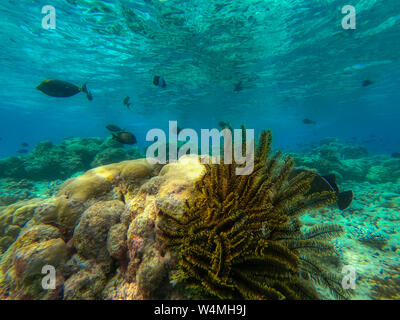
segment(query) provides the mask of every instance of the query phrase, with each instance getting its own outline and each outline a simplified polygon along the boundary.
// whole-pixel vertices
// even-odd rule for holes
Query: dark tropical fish
[[[86,83],[83,87],[84,92],[86,93],[87,97],[88,100],[91,101],[93,100],[93,94],[92,96],[91,92],[89,92],[86,86]]]
[[[37,89],[49,96],[63,98],[70,97],[75,95],[81,92],[84,92],[89,100],[93,100],[93,95],[87,90],[86,82],[81,88],[73,84],[64,81],[52,79],[49,79],[44,81],[37,86]]]
[[[366,139],[365,139],[360,142],[364,144],[369,144],[374,143],[378,141],[382,141],[382,139],[370,138]]]
[[[302,122],[305,124],[316,124],[316,122],[307,118],[305,120],[304,118]]]
[[[339,188],[336,182],[336,176],[333,174],[325,176],[321,176],[317,174],[311,183],[311,187],[307,194],[312,194],[317,192],[330,191],[334,191],[336,194],[338,199],[337,202],[338,207],[340,210],[344,210],[350,206],[352,202],[353,198],[353,192],[351,191],[340,192]],[[305,172],[308,170],[300,169],[293,169],[288,179],[291,179],[303,172]]]
[[[113,138],[119,142],[123,144],[132,145],[136,144],[137,142],[136,138],[132,133],[128,132],[120,132],[118,133],[113,133]]]
[[[21,149],[16,152],[19,154],[24,154],[28,153],[28,150],[24,149]]]
[[[220,123],[219,121],[219,125],[221,128],[221,130],[227,129],[231,131],[233,133],[234,130],[233,129],[230,123],[225,122],[221,121]]]
[[[167,87],[166,86],[166,82],[163,77],[159,76],[155,76],[153,80],[153,84],[156,86],[163,88]]]
[[[243,90],[243,88],[242,81],[239,82],[235,84],[234,85],[234,90],[235,92],[239,92]]]
[[[394,158],[398,159],[399,157],[400,159],[400,153],[393,153],[391,156]]]
[[[30,146],[29,145],[28,143],[24,142],[23,143],[22,141],[21,146],[26,147]]]
[[[372,85],[374,82],[370,80],[366,79],[368,80],[364,80],[362,84],[363,87],[366,87]]]
[[[123,103],[129,110],[132,103],[130,101],[130,97],[128,96],[123,100]]]
[[[229,126],[229,123],[222,121],[221,120],[218,124],[221,128],[225,128]]]
[[[123,130],[117,126],[112,124],[110,124],[106,126],[106,129],[110,131],[111,132],[122,132]]]

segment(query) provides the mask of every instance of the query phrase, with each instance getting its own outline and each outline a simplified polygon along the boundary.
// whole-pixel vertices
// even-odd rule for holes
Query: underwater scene
[[[400,54],[400,1],[373,0],[106,0],[1,0],[0,9],[0,300],[400,300]]]

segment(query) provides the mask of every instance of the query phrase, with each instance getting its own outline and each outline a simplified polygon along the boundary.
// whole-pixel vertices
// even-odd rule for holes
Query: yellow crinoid
[[[334,192],[327,192],[308,194],[311,182],[315,175],[313,171],[306,171],[290,179],[289,176],[294,166],[294,161],[289,157],[283,159],[280,153],[270,157],[272,136],[270,131],[264,131],[261,135],[256,149],[254,170],[252,174],[240,176],[235,174],[236,164],[206,165],[206,174],[194,184],[195,196],[185,204],[185,214],[178,216],[172,212],[160,212],[158,226],[160,239],[175,257],[177,264],[176,281],[193,290],[198,298],[243,299],[316,299],[320,298],[313,286],[314,281],[330,289],[335,298],[345,298],[346,294],[337,276],[325,270],[319,261],[321,256],[333,254],[335,250],[333,245],[327,240],[342,233],[342,228],[336,225],[316,226],[305,232],[301,230],[300,216],[308,210],[320,208],[336,201]]]

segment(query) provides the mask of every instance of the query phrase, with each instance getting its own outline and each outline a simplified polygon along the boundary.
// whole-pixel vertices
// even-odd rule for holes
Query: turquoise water
[[[400,94],[400,1],[366,0],[339,1],[335,0],[240,0],[123,0],[117,1],[71,0],[1,0],[0,11],[0,208],[26,199],[52,197],[66,179],[100,165],[143,157],[147,146],[146,135],[149,130],[159,128],[168,131],[169,121],[178,121],[179,128],[206,129],[219,128],[218,123],[224,121],[236,128],[243,124],[257,132],[269,128],[273,131],[273,148],[292,153],[298,165],[317,170],[322,175],[334,173],[342,190],[354,190],[354,200],[350,208],[342,212],[336,209],[329,211],[328,221],[346,227],[347,237],[337,243],[341,250],[343,262],[354,265],[362,276],[362,281],[356,299],[399,299],[400,282],[398,278],[400,235],[398,231],[400,203],[400,154],[399,110]],[[82,92],[69,98],[53,98],[35,88],[45,79],[59,79],[81,86],[86,82],[94,98],[90,102]],[[106,127],[110,123],[136,135],[137,146],[115,146]],[[356,8],[356,29],[345,30],[342,26],[342,9],[348,3]],[[56,28],[47,30],[42,27],[42,8],[45,4],[56,8]],[[317,213],[305,217],[306,226],[326,220]],[[153,76],[162,76],[168,85],[164,89],[153,85]],[[380,288],[388,277],[396,278],[388,293]],[[122,102],[128,95],[132,104],[130,111]],[[305,118],[311,120],[311,124],[304,123]],[[234,90],[241,83],[241,91]]]
[[[56,30],[44,30],[41,24],[43,3],[36,1],[3,1],[1,5],[1,38],[0,138],[0,157],[15,155],[21,140],[33,144],[43,140],[58,142],[69,136],[89,137],[94,136],[107,137],[106,125],[113,122],[136,133],[140,145],[145,145],[145,133],[152,128],[166,128],[169,120],[178,120],[179,126],[197,129],[217,127],[218,121],[228,121],[237,127],[243,123],[248,127],[257,129],[272,128],[277,147],[295,146],[328,137],[344,139],[357,138],[373,151],[389,153],[399,151],[398,121],[399,117],[398,102],[400,10],[399,2],[369,1],[352,1],[357,10],[357,30],[342,30],[342,1],[263,1],[74,1],[50,1],[56,9]],[[34,88],[46,78],[62,79],[80,86],[86,81],[95,99],[91,103],[81,94],[65,100],[48,97]],[[161,74],[169,84],[165,91],[152,85],[152,77]],[[132,112],[127,111],[121,102],[129,94],[134,106]],[[301,123],[305,117],[318,122],[314,127]],[[234,93],[234,84],[241,80],[245,89]],[[367,78],[375,83],[365,88],[361,85]]]

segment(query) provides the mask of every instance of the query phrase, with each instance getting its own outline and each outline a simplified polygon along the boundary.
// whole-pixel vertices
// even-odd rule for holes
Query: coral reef
[[[342,295],[334,274],[341,273],[341,264],[354,266],[357,272],[355,298],[368,299],[380,296],[388,299],[396,297],[397,277],[393,274],[387,288],[384,277],[400,265],[398,254],[399,234],[396,227],[400,218],[396,213],[400,205],[400,188],[396,183],[374,184],[349,180],[342,182],[344,189],[352,189],[356,195],[352,206],[344,212],[324,205],[332,200],[332,194],[304,196],[312,171],[288,182],[287,175],[293,165],[293,160],[277,155],[260,160],[269,152],[269,135],[264,135],[259,148],[254,174],[246,177],[232,176],[230,166],[202,165],[197,157],[185,156],[177,162],[163,166],[149,164],[145,159],[120,162],[98,167],[69,179],[60,187],[55,187],[46,197],[45,186],[41,197],[0,206],[0,299],[171,299],[244,297],[249,298],[316,298],[331,299]],[[56,267],[56,289],[44,290],[40,284],[44,276],[41,269],[45,264]],[[346,230],[342,237],[327,241],[330,236],[338,234],[342,229]],[[29,188],[31,181],[24,180],[21,188]],[[202,274],[203,283],[195,277]],[[189,236],[182,242],[182,234]],[[196,216],[209,218],[195,220]],[[309,211],[310,206],[318,209]]]
[[[30,154],[18,157],[11,157],[0,160],[0,178],[26,179],[35,181],[63,179],[64,180],[79,172],[86,171],[92,168],[125,160],[136,159],[143,157],[140,153],[137,147],[126,149],[122,145],[111,138],[105,140],[98,138],[70,138],[64,140],[61,144],[55,145],[50,142],[42,142],[37,145]]]
[[[340,141],[336,139],[324,139],[318,144],[314,145],[310,148],[301,152],[292,152],[291,155],[295,160],[296,166],[317,170],[320,174],[325,175],[333,173],[337,176],[339,182],[350,181],[362,182],[367,181],[373,183],[397,182],[400,172],[400,159],[391,158],[385,155],[369,155],[367,150],[363,147],[358,145],[338,142]]]
[[[138,192],[141,185],[157,173],[156,168],[143,160],[133,160],[92,169],[84,174],[66,181],[54,197],[47,199],[35,199],[0,208],[0,237],[2,253],[0,257],[0,296],[13,299],[97,299],[102,297],[102,292],[110,276],[117,272],[119,266],[126,269],[127,248],[126,243],[127,226],[122,221],[129,225],[129,211],[125,203]],[[53,265],[57,271],[57,289],[48,291],[41,288],[42,270],[43,265]],[[128,220],[122,218],[123,215],[128,216]],[[121,201],[121,193],[124,197]]]
[[[40,201],[39,199],[35,199],[31,200],[21,201],[15,204],[8,206],[4,207],[0,207],[0,254],[13,243],[19,234],[21,230],[29,220],[33,217],[34,211],[36,207]]]

